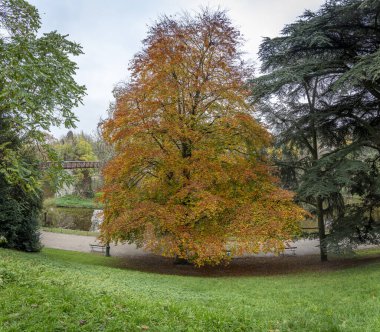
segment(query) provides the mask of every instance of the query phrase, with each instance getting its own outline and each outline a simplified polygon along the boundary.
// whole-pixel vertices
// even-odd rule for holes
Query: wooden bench
[[[296,251],[297,247],[295,246],[291,246],[288,242],[285,247],[285,251],[286,249],[289,253],[290,251],[293,256],[297,255],[296,254]]]
[[[297,247],[296,246],[292,246],[288,243],[285,243],[285,249],[283,253],[282,252],[282,256],[285,256],[285,253],[288,252],[289,252],[294,256],[296,255],[296,251]]]
[[[106,246],[105,245],[95,244],[89,244],[91,249],[91,252],[100,252],[105,253],[106,249]]]

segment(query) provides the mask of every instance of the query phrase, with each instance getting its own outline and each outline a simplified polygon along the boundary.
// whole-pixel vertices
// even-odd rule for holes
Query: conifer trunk
[[[320,248],[320,257],[322,262],[326,261],[328,260],[326,243],[325,242],[326,235],[325,230],[324,218],[323,209],[322,199],[319,196],[317,199],[317,210],[318,228],[319,232]]]
[[[315,102],[317,97],[317,93],[318,79],[315,79],[314,85],[312,89],[310,88],[311,91],[309,91],[309,86],[306,82],[304,86],[310,109],[310,111],[313,116],[311,119],[312,135],[312,145],[310,149],[309,149],[312,155],[314,160],[313,164],[316,165],[319,159],[318,133],[317,127],[314,116],[315,112]],[[317,217],[318,223],[318,227],[320,246],[320,257],[322,262],[326,261],[328,260],[326,243],[325,241],[326,237],[324,220],[323,201],[321,197],[317,195],[316,199]]]

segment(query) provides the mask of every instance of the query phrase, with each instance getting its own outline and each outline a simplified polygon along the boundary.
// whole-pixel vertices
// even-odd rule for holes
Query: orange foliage
[[[229,259],[225,249],[230,249],[232,255],[247,253],[270,252],[278,253],[284,249],[284,243],[298,232],[298,220],[303,219],[304,211],[293,203],[291,193],[279,188],[263,153],[272,140],[269,134],[252,116],[253,107],[246,101],[248,96],[247,77],[252,74],[242,61],[239,51],[241,40],[239,33],[231,24],[223,11],[211,12],[206,10],[194,17],[186,15],[178,19],[165,17],[153,26],[144,42],[144,49],[133,58],[130,69],[132,74],[130,81],[115,91],[116,102],[113,113],[103,126],[104,138],[115,146],[117,155],[104,170],[105,185],[104,190],[105,220],[102,226],[102,240],[107,241],[124,241],[133,242],[161,255],[184,258],[199,266],[205,264],[218,264]]]

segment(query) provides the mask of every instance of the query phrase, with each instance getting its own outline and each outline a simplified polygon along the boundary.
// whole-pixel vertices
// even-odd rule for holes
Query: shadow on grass
[[[318,255],[304,256],[262,257],[243,257],[233,259],[230,264],[225,266],[205,267],[198,268],[192,265],[175,265],[173,259],[153,255],[117,257],[105,257],[99,254],[94,254],[54,249],[44,249],[41,254],[55,261],[65,262],[69,264],[74,263],[89,265],[102,266],[125,269],[142,272],[171,275],[213,277],[252,276],[287,275],[292,274],[312,272],[326,272],[362,266],[376,263],[380,263],[380,250],[368,250],[360,252],[357,255],[348,257],[333,257],[327,262],[320,262]]]
[[[264,257],[245,257],[233,259],[230,264],[226,266],[204,267],[198,268],[191,265],[174,265],[172,259],[151,255],[143,257],[130,257],[120,258],[118,266],[126,269],[144,272],[173,275],[212,277],[255,276],[283,275],[312,272],[325,272],[357,267],[376,263],[380,263],[380,253],[375,255],[347,257],[336,257],[327,262],[322,263],[317,255],[307,256]]]

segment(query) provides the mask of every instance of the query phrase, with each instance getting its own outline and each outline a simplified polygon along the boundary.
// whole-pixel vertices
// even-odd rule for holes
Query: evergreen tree
[[[12,149],[14,157],[11,164],[7,163],[8,168],[18,168],[18,175],[23,177],[21,182],[14,183],[10,185],[5,173],[0,171],[0,240],[0,245],[26,251],[37,251],[40,249],[39,234],[39,222],[40,210],[42,206],[42,197],[37,180],[39,176],[39,171],[36,163],[35,152],[32,148],[23,146],[21,141],[16,136],[11,140],[6,140],[8,148]],[[4,141],[4,135],[0,135],[0,146]],[[13,163],[17,160],[17,164]]]
[[[327,260],[327,247],[351,247],[360,243],[377,242],[379,238],[378,220],[374,220],[373,212],[380,203],[372,197],[377,197],[376,184],[379,180],[377,163],[380,149],[380,78],[379,74],[380,54],[380,28],[378,22],[380,2],[371,0],[335,0],[326,2],[317,12],[306,11],[296,22],[285,26],[280,37],[264,39],[259,52],[263,75],[254,80],[253,98],[266,120],[272,127],[278,139],[278,144],[287,149],[287,158],[282,160],[280,164],[286,167],[288,178],[298,177],[298,198],[311,206],[317,217],[321,244],[321,260]],[[361,196],[360,200],[354,204],[345,198],[348,194]],[[325,228],[327,217],[331,222],[330,236],[326,239]],[[372,157],[366,158],[369,149]]]

